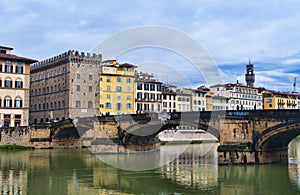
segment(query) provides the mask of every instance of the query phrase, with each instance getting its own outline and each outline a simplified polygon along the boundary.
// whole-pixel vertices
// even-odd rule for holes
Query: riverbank
[[[0,145],[0,151],[15,150],[30,150],[35,148],[28,146],[15,145],[5,144],[4,144],[5,145]]]

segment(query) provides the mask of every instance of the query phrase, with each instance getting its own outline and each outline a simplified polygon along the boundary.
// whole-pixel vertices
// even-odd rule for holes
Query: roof
[[[299,96],[299,94],[295,94],[288,92],[283,92],[270,90],[266,90],[263,92],[270,93],[277,95],[281,95],[292,96]]]
[[[0,59],[16,60],[26,61],[30,63],[38,62],[38,61],[33,59],[22,57],[16,55],[10,54],[4,54],[0,53]]]
[[[119,67],[132,67],[136,68],[138,66],[131,64],[127,63],[123,63],[122,65],[121,63]]]
[[[163,83],[155,80],[147,80],[135,79],[135,82],[148,83],[162,84]]]
[[[0,48],[11,50],[13,50],[13,48],[11,47],[4,46],[0,45]]]

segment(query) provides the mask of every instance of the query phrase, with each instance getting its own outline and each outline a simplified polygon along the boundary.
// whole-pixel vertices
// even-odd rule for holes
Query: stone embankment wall
[[[82,147],[82,141],[77,139],[71,140],[73,139],[65,140],[55,140],[51,138],[51,131],[50,127],[36,127],[30,126],[28,127],[24,127],[8,128],[0,129],[0,144],[3,145],[13,145],[28,146],[36,148],[77,148]]]

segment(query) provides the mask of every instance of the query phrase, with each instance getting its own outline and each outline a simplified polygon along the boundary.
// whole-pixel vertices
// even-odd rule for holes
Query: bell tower
[[[251,63],[249,58],[249,64],[246,65],[246,70],[245,79],[248,87],[254,87],[255,78],[254,69],[254,65],[252,64]]]

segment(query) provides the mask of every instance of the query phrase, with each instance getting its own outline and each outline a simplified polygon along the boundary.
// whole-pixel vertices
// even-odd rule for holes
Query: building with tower
[[[209,87],[211,91],[214,96],[222,96],[226,103],[225,109],[227,106],[229,110],[248,110],[263,109],[263,101],[262,94],[260,89],[254,87],[255,76],[254,71],[254,65],[252,65],[249,59],[249,64],[246,65],[246,70],[245,79],[247,84],[245,85],[242,84],[238,82],[234,83],[220,84]],[[216,100],[220,102],[220,99]]]
[[[32,64],[30,68],[31,75],[30,88],[30,118],[32,123],[44,123],[53,120],[61,120],[69,118],[84,117],[91,117],[99,114],[99,91],[98,84],[99,76],[99,71],[102,59],[102,54],[93,54],[69,50],[69,51],[39,62]]]
[[[249,64],[246,65],[246,72],[245,76],[246,84],[247,87],[254,87],[255,78],[254,69],[254,65],[252,64],[251,63],[249,58]]]

